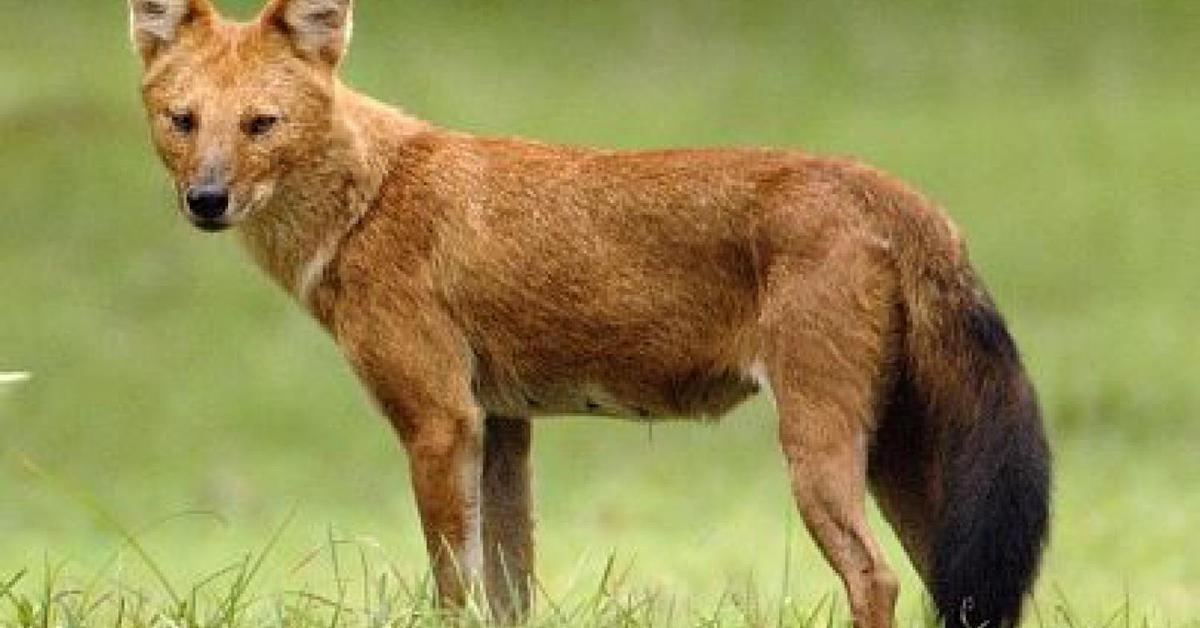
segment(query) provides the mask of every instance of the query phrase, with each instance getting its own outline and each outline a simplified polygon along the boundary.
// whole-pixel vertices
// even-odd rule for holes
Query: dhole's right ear
[[[208,0],[129,0],[132,38],[146,65],[150,64],[159,54],[177,40],[182,29],[196,20],[210,17],[215,12]]]

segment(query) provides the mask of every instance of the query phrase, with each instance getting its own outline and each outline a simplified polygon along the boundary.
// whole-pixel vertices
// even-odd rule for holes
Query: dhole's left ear
[[[340,61],[348,44],[352,28],[352,0],[275,0],[264,11],[260,19],[265,27],[278,29],[289,39],[296,50],[303,57],[324,63],[334,68]]]
[[[182,29],[196,20],[210,18],[215,12],[208,0],[129,0],[131,29],[131,36],[147,66],[164,50],[178,39]]]

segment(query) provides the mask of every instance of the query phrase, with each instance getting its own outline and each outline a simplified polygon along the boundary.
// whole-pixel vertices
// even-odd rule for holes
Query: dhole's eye
[[[187,111],[182,112],[172,112],[168,114],[169,119],[173,129],[180,134],[189,134],[193,132],[197,125],[197,119],[194,113]]]
[[[279,116],[270,114],[264,114],[251,117],[245,124],[245,131],[249,136],[259,137],[267,134],[277,125],[280,119]]]

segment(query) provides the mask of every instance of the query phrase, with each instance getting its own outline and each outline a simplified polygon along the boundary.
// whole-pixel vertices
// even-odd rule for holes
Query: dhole
[[[175,179],[183,215],[207,232],[234,228],[258,265],[328,329],[397,431],[409,455],[413,487],[441,600],[453,609],[482,585],[497,620],[518,622],[529,610],[533,559],[529,480],[530,418],[551,413],[638,418],[720,415],[760,388],[770,391],[778,410],[780,439],[802,520],[844,583],[856,626],[891,626],[898,584],[866,522],[864,504],[869,486],[950,625],[1014,625],[1036,573],[1048,526],[1049,456],[1035,395],[1009,333],[970,265],[960,236],[941,212],[905,185],[861,164],[778,150],[687,150],[616,152],[466,135],[442,129],[355,93],[336,78],[351,29],[351,0],[274,0],[249,24],[226,22],[206,0],[130,0],[133,36],[144,63],[143,96],[155,146]]]

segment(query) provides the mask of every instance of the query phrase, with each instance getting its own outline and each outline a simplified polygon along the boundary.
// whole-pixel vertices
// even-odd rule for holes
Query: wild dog
[[[780,150],[742,149],[617,152],[467,135],[438,128],[352,91],[336,77],[351,31],[351,0],[274,0],[250,23],[227,22],[206,0],[130,0],[133,38],[144,62],[143,97],[155,147],[176,182],[181,212],[207,232],[234,229],[257,264],[329,331],[393,425],[408,453],[413,488],[440,597],[449,608],[462,604],[481,583],[498,620],[517,621],[529,612],[533,558],[529,489],[532,416],[574,414],[640,418],[721,415],[761,387],[769,388],[778,409],[779,435],[797,505],[809,531],[843,581],[857,627],[891,626],[898,586],[863,513],[870,488],[949,625],[1015,625],[1038,568],[1048,527],[1050,461],[1035,393],[1004,323],[970,264],[962,239],[942,212],[913,190],[865,164]]]

